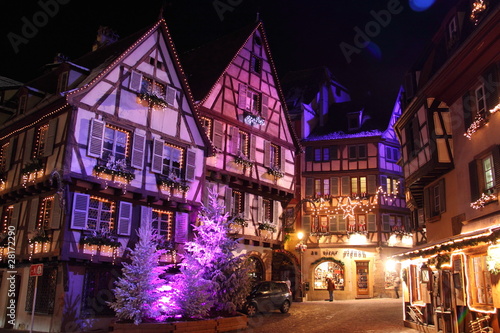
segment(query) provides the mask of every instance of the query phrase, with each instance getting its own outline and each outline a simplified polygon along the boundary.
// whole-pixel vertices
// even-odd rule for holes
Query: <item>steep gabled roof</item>
[[[212,87],[226,68],[238,51],[249,37],[252,31],[256,29],[259,23],[252,23],[242,28],[203,45],[197,48],[180,55],[181,62],[189,82],[194,99],[198,101],[206,97]]]

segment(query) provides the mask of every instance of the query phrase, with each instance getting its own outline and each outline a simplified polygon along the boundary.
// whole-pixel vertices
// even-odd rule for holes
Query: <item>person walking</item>
[[[401,280],[399,276],[396,276],[394,280],[394,289],[396,297],[397,298],[401,297],[399,295],[399,291],[401,283]]]
[[[327,289],[329,293],[329,301],[332,302],[334,298],[334,293],[333,293],[335,289],[335,285],[333,279],[331,275],[328,275],[326,279],[327,287]]]

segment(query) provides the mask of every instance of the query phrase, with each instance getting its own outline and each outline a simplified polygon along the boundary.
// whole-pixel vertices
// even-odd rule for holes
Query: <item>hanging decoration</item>
[[[279,167],[273,166],[269,166],[271,167],[267,167],[267,173],[275,177],[276,178],[283,178],[285,174],[284,173]]]
[[[487,1],[483,0],[477,0],[473,2],[470,17],[470,19],[476,26],[479,22],[480,18],[482,14],[487,8]]]
[[[32,159],[29,163],[27,163],[21,171],[22,177],[22,183],[23,187],[26,187],[28,183],[33,183],[44,174],[43,165],[39,159],[35,158],[36,159]]]
[[[488,195],[484,193],[482,193],[481,197],[477,200],[471,203],[470,204],[471,207],[477,210],[482,208],[487,204],[489,203],[497,200],[497,195],[495,194],[490,194]]]

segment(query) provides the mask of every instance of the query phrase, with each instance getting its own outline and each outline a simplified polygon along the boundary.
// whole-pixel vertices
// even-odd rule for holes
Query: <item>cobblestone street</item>
[[[288,314],[283,314],[278,311],[263,313],[249,319],[249,328],[239,332],[258,333],[323,333],[327,332],[342,333],[359,333],[363,332],[374,333],[416,333],[417,331],[403,326],[402,299],[376,298],[378,299],[350,300],[337,300],[333,302],[321,301],[304,302],[302,303],[294,302]]]

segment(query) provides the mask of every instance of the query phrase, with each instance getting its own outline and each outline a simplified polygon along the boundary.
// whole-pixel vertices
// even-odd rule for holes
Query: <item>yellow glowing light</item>
[[[349,243],[355,245],[359,245],[366,244],[367,242],[367,236],[362,234],[356,233],[349,235]]]
[[[301,240],[304,238],[304,233],[301,231],[297,233],[297,237],[300,241]]]
[[[388,259],[385,264],[385,267],[386,271],[393,272],[395,272],[396,271],[396,267],[397,263],[396,261],[392,259]]]

